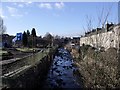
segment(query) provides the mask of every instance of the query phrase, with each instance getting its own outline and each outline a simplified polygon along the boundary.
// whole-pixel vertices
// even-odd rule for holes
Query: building
[[[80,37],[74,37],[71,39],[71,43],[74,45],[79,45]]]
[[[1,42],[2,47],[8,47],[6,48],[12,47],[12,39],[16,36],[11,36],[7,34],[2,34],[2,44]]]
[[[111,48],[109,47],[119,48],[120,38],[120,24],[115,25],[111,23],[112,24],[109,24],[107,23],[105,28],[101,28],[101,29],[95,31],[95,30],[85,34],[85,36],[81,37],[80,40],[80,46],[84,45],[82,44],[89,45],[90,45],[97,48],[102,48],[100,47],[104,48],[103,47],[106,49]]]

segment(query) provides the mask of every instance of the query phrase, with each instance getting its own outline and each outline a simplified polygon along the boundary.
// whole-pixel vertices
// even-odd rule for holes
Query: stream
[[[52,64],[48,73],[47,77],[43,86],[43,88],[81,88],[82,86],[80,83],[80,82],[77,78],[74,72],[77,70],[77,67],[74,66],[73,60],[70,53],[66,50],[63,48],[59,48],[57,53],[56,54]]]

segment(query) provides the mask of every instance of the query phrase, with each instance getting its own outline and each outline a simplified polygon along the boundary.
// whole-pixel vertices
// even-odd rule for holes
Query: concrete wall
[[[23,59],[18,60],[15,62],[5,65],[3,65],[3,69],[2,78],[1,76],[2,80],[2,88],[8,87],[17,88],[34,88],[39,86],[42,85],[43,80],[45,77],[49,69],[51,63],[53,59],[53,56],[56,50],[56,48],[50,50],[46,49],[48,50],[44,52],[39,52],[33,55],[32,55],[25,57],[21,58]]]
[[[80,45],[81,47],[83,43],[86,45],[90,45],[94,47],[105,47],[103,48],[107,49],[111,47],[119,48],[119,44],[120,40],[119,42],[120,30],[120,25],[118,25],[114,27],[112,31],[107,31],[109,32],[102,33],[95,35],[90,36],[88,37],[84,37],[80,38]]]

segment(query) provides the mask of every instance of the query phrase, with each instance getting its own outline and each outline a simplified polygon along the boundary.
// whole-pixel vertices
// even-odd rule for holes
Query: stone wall
[[[91,46],[99,48],[100,47],[105,47],[103,48],[107,49],[111,47],[119,48],[119,44],[120,40],[119,42],[120,30],[120,25],[115,25],[117,26],[114,26],[113,30],[98,34],[86,37],[81,37],[80,40],[80,46],[84,45],[83,44],[87,45],[91,45]]]
[[[22,57],[21,58],[16,60],[15,62],[4,64],[2,64],[2,74],[4,75],[8,73],[18,69],[22,67],[27,66],[34,64],[40,60],[49,53],[46,51],[42,52],[34,53],[28,56]]]
[[[44,52],[39,52],[33,55],[28,56],[9,64],[5,65],[3,65],[3,72],[1,77],[2,79],[2,88],[8,88],[6,87],[13,88],[34,88],[39,86],[42,85],[43,80],[45,77],[49,69],[51,63],[53,59],[53,56],[56,50],[56,48],[52,49],[49,49],[48,51],[48,49]]]

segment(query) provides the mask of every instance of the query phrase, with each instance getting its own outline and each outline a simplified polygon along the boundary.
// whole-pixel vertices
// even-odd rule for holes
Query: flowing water
[[[75,67],[71,56],[69,52],[63,48],[59,48],[57,54],[56,54],[53,62],[49,72],[46,80],[45,81],[45,85],[44,83],[43,88],[81,88],[81,83],[80,85],[79,81],[74,73],[77,69],[77,67]]]

